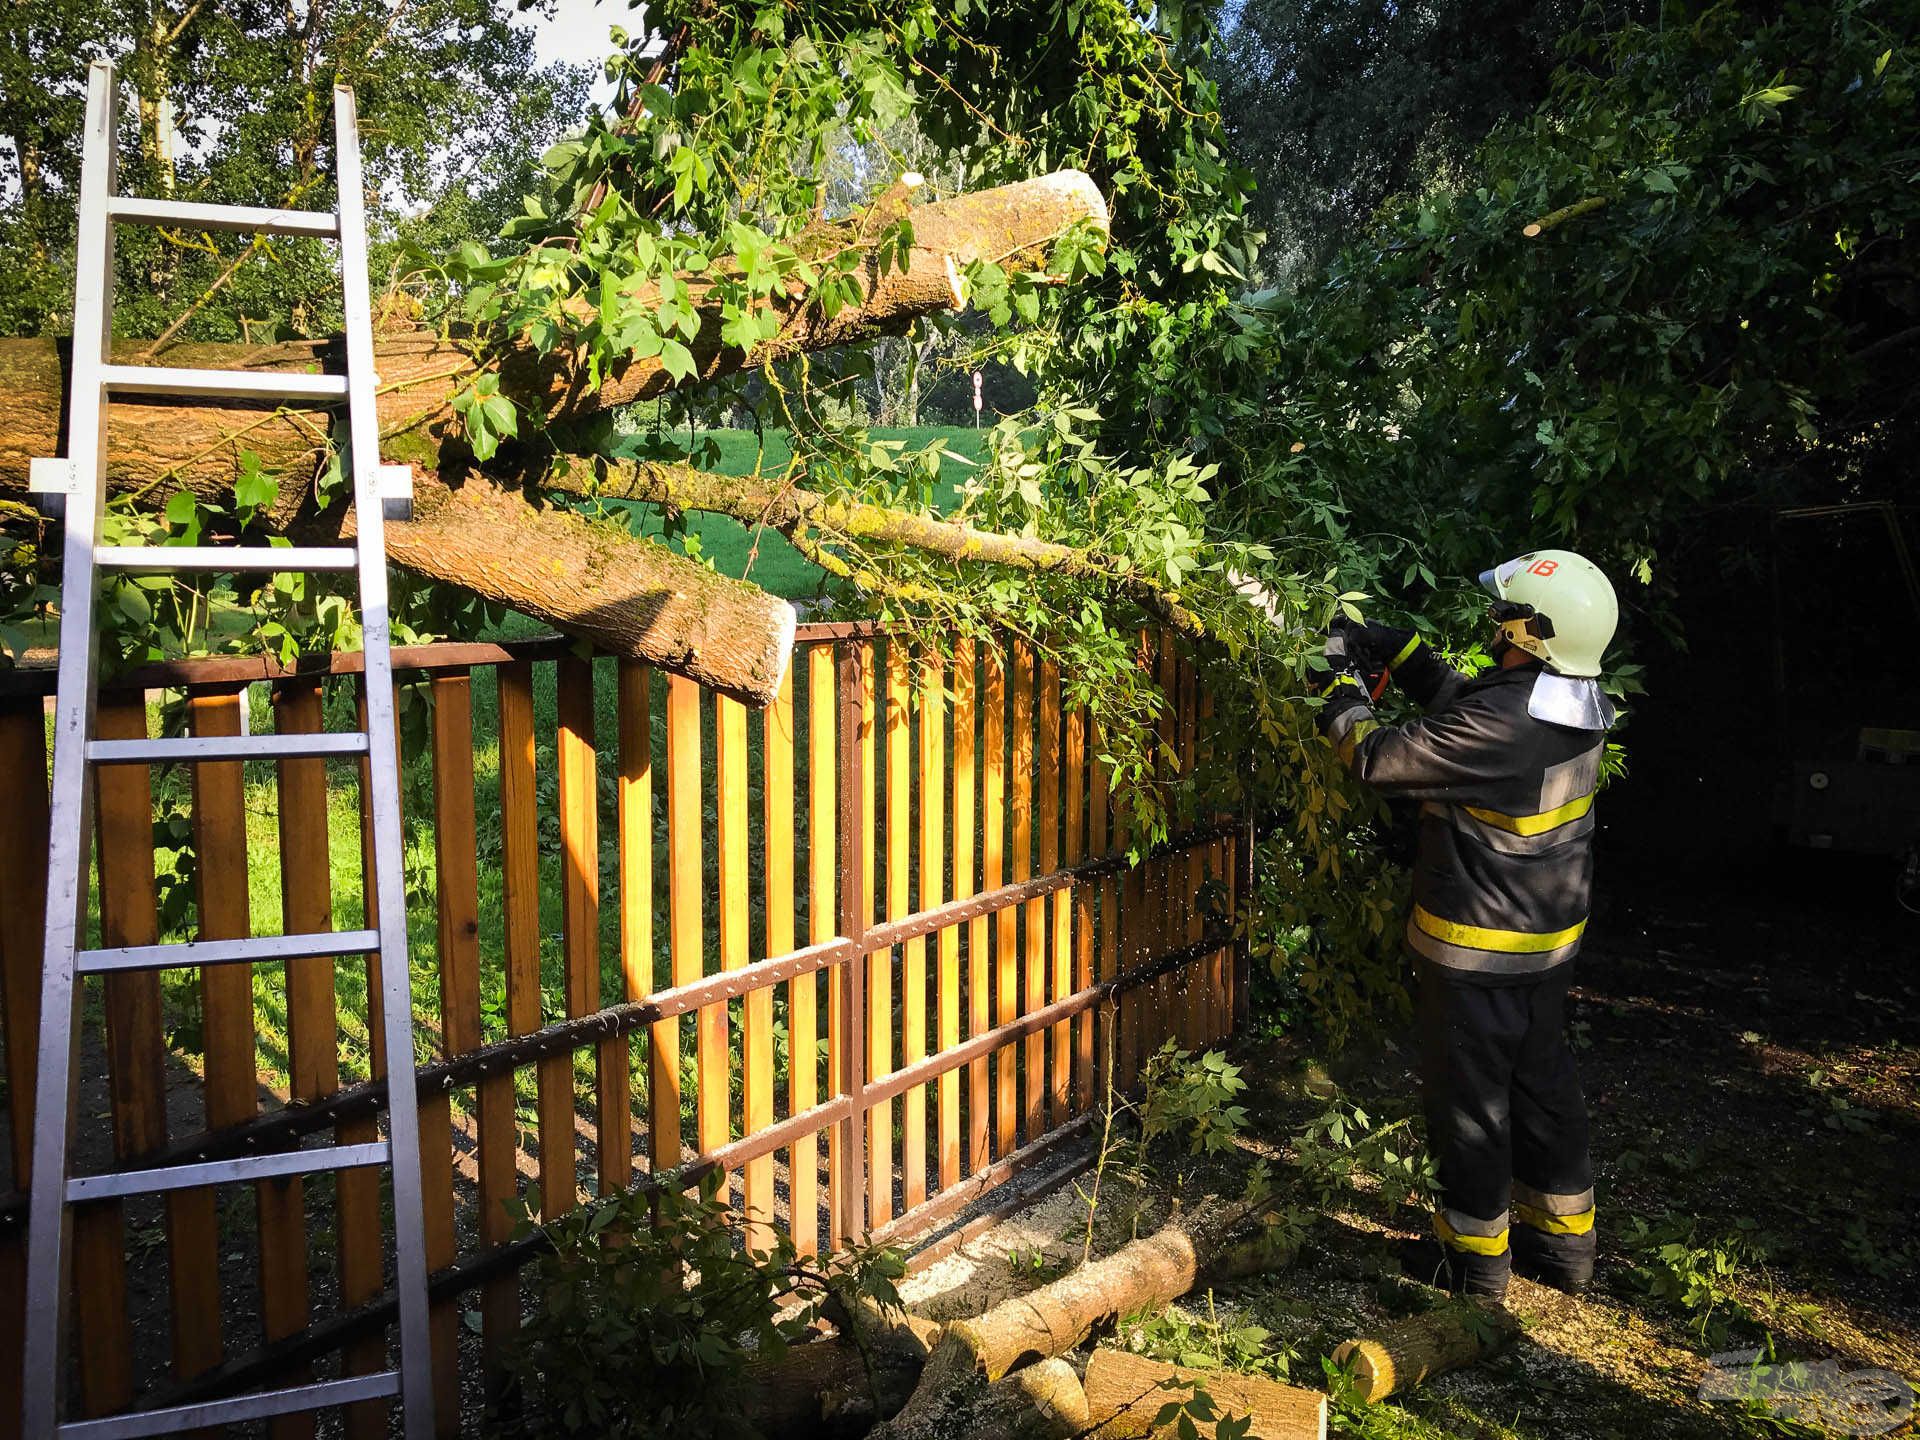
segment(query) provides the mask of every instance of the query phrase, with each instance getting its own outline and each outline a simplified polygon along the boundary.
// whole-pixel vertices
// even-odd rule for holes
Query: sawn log
[[[1368,1402],[1377,1401],[1409,1391],[1433,1376],[1477,1362],[1499,1352],[1520,1333],[1519,1320],[1494,1301],[1460,1297],[1435,1309],[1393,1323],[1369,1335],[1363,1335],[1342,1343],[1331,1355],[1335,1364],[1351,1364],[1358,1396]]]
[[[1166,1404],[1191,1400],[1197,1388],[1205,1390],[1219,1418],[1249,1419],[1248,1440],[1324,1440],[1327,1432],[1327,1398],[1323,1393],[1260,1377],[1225,1371],[1189,1369],[1110,1348],[1096,1350],[1087,1365],[1083,1385],[1092,1428],[1090,1440],[1140,1440],[1144,1437],[1174,1437],[1175,1425],[1155,1426],[1154,1421]]]

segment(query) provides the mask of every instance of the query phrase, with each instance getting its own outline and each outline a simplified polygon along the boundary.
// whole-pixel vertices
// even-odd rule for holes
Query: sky
[[[599,67],[610,50],[609,29],[618,24],[633,34],[645,28],[645,5],[629,6],[626,0],[557,0],[556,12],[551,19],[534,14],[517,22],[533,30],[538,59],[543,63],[563,62],[594,67],[596,77],[592,94],[595,103],[604,104],[611,98],[612,89]]]

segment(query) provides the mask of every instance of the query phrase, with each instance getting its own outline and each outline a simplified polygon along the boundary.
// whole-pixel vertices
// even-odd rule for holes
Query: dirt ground
[[[1796,868],[1794,885],[1689,885],[1672,873],[1616,874],[1577,978],[1571,1026],[1595,1123],[1602,1267],[1594,1292],[1577,1300],[1516,1278],[1508,1299],[1525,1332],[1505,1355],[1433,1381],[1407,1399],[1375,1407],[1335,1403],[1333,1434],[1481,1440],[1624,1440],[1741,1435],[1911,1433],[1888,1422],[1913,1408],[1894,1376],[1920,1387],[1920,1171],[1920,923],[1898,912],[1885,890],[1840,861]],[[1391,1241],[1422,1226],[1413,1207],[1389,1204],[1363,1173],[1311,1226],[1297,1263],[1276,1275],[1188,1298],[1171,1316],[1134,1318],[1115,1340],[1155,1354],[1328,1384],[1321,1361],[1342,1338],[1434,1303],[1434,1293],[1399,1278]],[[1403,1035],[1350,1049],[1326,1069],[1297,1043],[1253,1037],[1233,1052],[1249,1078],[1249,1148],[1271,1157],[1276,1204],[1302,1203],[1293,1137],[1337,1101],[1362,1107],[1375,1125],[1412,1109],[1411,1046]],[[1066,1269],[1079,1258],[1087,1208],[1071,1186],[913,1280],[915,1306],[940,1315],[965,1313]],[[1700,1397],[1711,1355],[1771,1348],[1761,1361],[1832,1362],[1871,1403],[1859,1411]],[[1747,1380],[1744,1367],[1718,1383],[1727,1390]]]

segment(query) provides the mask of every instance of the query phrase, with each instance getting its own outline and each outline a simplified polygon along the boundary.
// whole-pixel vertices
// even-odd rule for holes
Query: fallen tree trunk
[[[1265,1378],[1222,1371],[1188,1369],[1107,1347],[1094,1352],[1086,1368],[1083,1386],[1094,1440],[1139,1440],[1143,1437],[1174,1437],[1176,1425],[1155,1426],[1156,1417],[1166,1404],[1187,1400],[1200,1388],[1212,1400],[1218,1417],[1250,1421],[1246,1440],[1326,1440],[1326,1395]]]
[[[698,368],[695,378],[675,382],[656,359],[633,360],[590,390],[586,368],[570,350],[542,356],[530,347],[510,349],[501,359],[502,390],[563,423],[794,354],[851,344],[898,331],[917,319],[958,306],[957,268],[987,258],[1015,271],[1042,266],[1052,241],[1077,221],[1106,230],[1106,207],[1091,179],[1076,170],[1063,172],[911,209],[915,241],[905,266],[877,274],[863,303],[845,306],[830,319],[808,306],[792,305],[779,334],[748,352],[720,344],[718,306],[702,311],[699,337],[690,343]],[[270,473],[302,474],[325,444],[325,421],[314,414],[254,402],[179,403],[164,398],[136,397],[115,402],[110,411],[107,475],[111,488],[136,492],[151,486],[160,504],[178,487],[212,499],[228,494],[239,471],[241,451],[252,450]],[[382,457],[436,470],[465,447],[449,405],[477,368],[468,348],[425,329],[401,329],[376,335]],[[62,454],[67,343],[46,339],[0,340],[0,491],[24,492],[31,457]],[[154,359],[172,367],[309,372],[340,369],[337,340],[266,345],[175,344]],[[117,363],[148,363],[143,342],[118,342],[112,353]],[[872,245],[857,219],[830,230],[843,244]]]
[[[957,1440],[968,1435],[968,1418],[994,1382],[1037,1361],[1060,1356],[1124,1314],[1165,1305],[1187,1293],[1223,1258],[1240,1274],[1255,1256],[1277,1259],[1269,1248],[1230,1244],[1230,1234],[1257,1212],[1253,1203],[1210,1200],[1174,1216],[1162,1228],[1025,1295],[1009,1298],[976,1318],[949,1323],[928,1359],[913,1395],[897,1415],[874,1431],[875,1440]]]
[[[1464,1298],[1342,1343],[1331,1355],[1335,1365],[1351,1364],[1357,1395],[1370,1403],[1408,1392],[1429,1378],[1476,1362],[1499,1352],[1519,1334],[1519,1320],[1497,1302]]]
[[[1205,628],[1174,593],[1110,555],[1033,537],[990,531],[938,517],[852,500],[839,500],[793,485],[771,486],[764,479],[713,474],[682,464],[596,461],[590,466],[557,466],[547,482],[551,488],[606,498],[641,501],[672,509],[725,515],[748,526],[765,525],[801,544],[814,534],[916,549],[958,563],[976,563],[1099,581],[1190,639],[1203,638]]]
[[[791,657],[797,616],[789,603],[753,585],[695,564],[664,546],[565,510],[533,506],[520,496],[475,477],[456,489],[416,480],[413,519],[385,527],[389,559],[424,578],[448,583],[552,623],[610,653],[641,660],[757,707],[775,699]]]

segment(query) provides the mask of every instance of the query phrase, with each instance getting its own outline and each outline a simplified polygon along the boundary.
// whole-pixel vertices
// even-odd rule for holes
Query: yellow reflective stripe
[[[1535,1230],[1549,1234],[1579,1235],[1588,1233],[1594,1228],[1595,1210],[1591,1207],[1580,1213],[1569,1215],[1559,1215],[1522,1203],[1516,1203],[1515,1212],[1520,1222]]]
[[[1416,903],[1412,911],[1413,922],[1423,932],[1445,942],[1469,948],[1510,953],[1540,953],[1557,949],[1579,938],[1587,923],[1585,919],[1560,931],[1541,933],[1522,932],[1473,926],[1445,920],[1433,915]]]
[[[1588,814],[1593,804],[1594,794],[1590,793],[1551,810],[1532,815],[1514,816],[1491,810],[1468,806],[1461,807],[1469,814],[1484,823],[1520,836],[1530,837],[1539,835]]]
[[[1487,1256],[1497,1256],[1507,1253],[1509,1246],[1507,1227],[1503,1227],[1496,1236],[1486,1237],[1463,1234],[1448,1223],[1443,1214],[1437,1211],[1433,1215],[1433,1221],[1436,1232],[1445,1245],[1456,1250]]]
[[[1419,636],[1415,634],[1388,663],[1387,668],[1391,670],[1399,667],[1419,648],[1422,642]]]
[[[1379,728],[1378,722],[1372,719],[1363,718],[1355,723],[1337,745],[1337,752],[1343,764],[1351,766],[1359,742]]]

